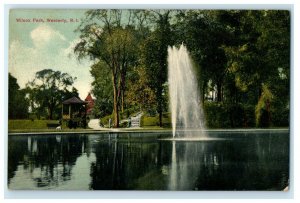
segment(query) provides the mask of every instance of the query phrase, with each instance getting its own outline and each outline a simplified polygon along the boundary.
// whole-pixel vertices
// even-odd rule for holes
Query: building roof
[[[74,96],[74,97],[68,99],[62,102],[64,104],[86,104],[89,102],[86,102]]]
[[[91,93],[88,93],[87,98],[86,96],[85,101],[94,101],[94,100],[91,95]]]

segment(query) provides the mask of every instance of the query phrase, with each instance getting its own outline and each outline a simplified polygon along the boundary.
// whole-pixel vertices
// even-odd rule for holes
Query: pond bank
[[[9,130],[8,135],[55,135],[60,134],[58,135],[69,134],[94,134],[115,133],[149,133],[153,132],[158,133],[163,133],[172,132],[172,129],[168,128],[114,128],[104,128],[100,130],[85,129],[71,130],[63,131],[65,130],[59,131],[61,130],[49,131],[38,131],[18,130],[10,131]],[[281,132],[285,132],[289,131],[289,128],[248,128],[246,129],[207,129],[203,131],[206,132],[220,132],[224,133],[229,132],[227,133],[253,132],[265,132],[272,131]],[[191,131],[198,131],[196,130],[188,130]],[[177,130],[180,132],[183,130]]]

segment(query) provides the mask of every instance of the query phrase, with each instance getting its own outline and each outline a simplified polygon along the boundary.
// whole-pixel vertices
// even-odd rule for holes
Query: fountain
[[[204,131],[203,113],[202,108],[199,107],[201,103],[199,94],[198,87],[197,79],[195,75],[189,54],[186,47],[182,44],[179,49],[174,46],[172,47],[168,47],[168,80],[169,86],[170,104],[172,119],[172,128],[173,138],[175,138],[177,129],[181,128],[185,136],[191,138],[193,134],[195,130],[197,135],[201,134],[201,137],[205,137]]]

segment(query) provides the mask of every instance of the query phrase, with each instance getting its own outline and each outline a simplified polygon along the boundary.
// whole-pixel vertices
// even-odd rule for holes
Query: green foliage
[[[78,55],[78,59],[88,56],[92,59],[99,60],[105,63],[110,70],[112,86],[113,88],[113,102],[114,124],[115,127],[119,127],[119,110],[124,108],[124,101],[126,85],[126,76],[129,69],[136,64],[137,45],[138,41],[134,24],[133,17],[134,13],[130,10],[126,11],[120,10],[104,10],[98,9],[96,10],[90,10],[86,12],[86,17],[78,28],[80,32],[80,37],[81,41],[76,45],[74,50]]]
[[[167,10],[164,12],[154,12],[156,28],[145,41],[143,47],[142,58],[142,62],[146,69],[146,73],[149,79],[149,86],[153,91],[155,95],[156,103],[156,109],[159,115],[159,126],[163,126],[162,118],[162,114],[166,106],[167,102],[164,96],[164,85],[167,80],[167,48],[172,45],[172,32],[170,23],[171,11]]]
[[[113,119],[113,115],[107,115],[107,116],[100,118],[100,120],[101,124],[105,126],[106,127],[108,127],[109,123],[109,119]]]
[[[135,67],[130,73],[128,76],[128,86],[126,92],[126,99],[129,106],[137,107],[143,111],[147,111],[154,108],[156,104],[156,98],[155,93],[151,87],[150,88],[151,82],[149,76],[146,71],[147,70],[143,67],[139,66],[140,67]]]
[[[133,107],[125,109],[124,111],[120,113],[120,118],[124,119],[128,119],[127,118],[137,115],[135,114],[140,111],[140,108],[137,106],[133,106]]]
[[[133,113],[141,110],[146,113],[142,122],[144,126],[152,126],[161,125],[170,126],[169,116],[164,118],[163,113],[168,111],[167,66],[167,47],[184,43],[187,47],[194,61],[202,100],[206,116],[207,126],[217,128],[233,127],[276,126],[287,126],[289,122],[289,111],[290,45],[290,12],[281,10],[184,10],[180,11],[166,10],[127,10],[91,10],[87,12],[86,18],[79,28],[81,41],[75,49],[79,59],[88,56],[95,60],[91,73],[94,77],[93,92],[97,99],[96,108],[97,114],[102,117],[114,113],[114,121],[118,123],[119,116],[123,119],[128,117]]]
[[[207,127],[212,128],[222,128],[229,127],[230,125],[228,115],[225,108],[224,107],[221,103],[209,102],[205,102],[204,105],[204,109],[206,124]]]
[[[272,122],[273,126],[280,127],[285,127],[289,126],[290,114],[290,109],[288,107],[282,106],[283,107],[274,108],[271,110]]]
[[[174,25],[176,32],[176,40],[177,44],[181,44],[183,42],[187,47],[196,63],[198,64],[197,69],[200,87],[202,90],[201,95],[204,100],[205,89],[209,80],[217,89],[217,101],[222,101],[223,97],[222,91],[223,85],[227,71],[226,67],[227,59],[224,51],[221,47],[232,44],[233,35],[222,20],[223,11],[214,11],[188,10],[179,14],[177,17],[178,23]]]
[[[92,91],[96,98],[94,109],[94,113],[97,118],[99,118],[112,113],[113,109],[113,91],[111,77],[110,70],[104,62],[100,61],[99,62],[93,65],[92,66],[90,72],[95,81],[92,82],[92,86],[93,90]]]
[[[205,118],[206,122],[206,126],[210,128],[231,128],[250,127],[254,127],[254,119],[255,121],[253,110],[254,112],[254,106],[247,106],[240,104],[236,104],[234,105],[221,103],[211,102],[205,102],[204,105]]]
[[[8,102],[8,115],[9,119],[20,119],[27,118],[28,116],[29,101],[28,100],[26,97],[25,91],[20,89],[20,88],[17,82],[17,79],[14,77],[9,73],[9,82],[8,97],[9,95]]]
[[[26,91],[28,95],[30,102],[31,112],[37,114],[39,118],[42,116],[47,116],[48,119],[52,120],[53,118],[57,119],[60,117],[61,109],[61,102],[73,96],[78,96],[77,89],[73,87],[71,91],[67,90],[74,82],[76,78],[71,77],[69,74],[60,72],[61,71],[55,71],[51,69],[46,69],[36,72],[35,80],[27,83],[26,87]]]
[[[273,95],[269,89],[269,87],[265,84],[263,84],[262,87],[262,92],[258,102],[255,108],[256,121],[256,125],[259,126],[261,122],[262,118],[263,115],[267,117],[266,119],[270,120],[271,119],[270,116],[271,111],[270,106],[273,99]],[[270,125],[270,121],[262,121],[268,123],[268,125]],[[264,115],[265,114],[267,115]]]

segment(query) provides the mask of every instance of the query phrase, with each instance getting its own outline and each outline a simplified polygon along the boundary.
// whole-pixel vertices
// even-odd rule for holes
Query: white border
[[[8,9],[11,8],[65,8],[94,8],[96,7],[109,8],[178,8],[225,9],[241,9],[245,8],[250,9],[259,9],[263,8],[272,9],[278,9],[282,8],[291,10],[292,20],[292,33],[298,33],[292,36],[299,36],[298,30],[294,27],[298,23],[294,23],[297,14],[299,18],[299,9],[294,1],[281,1],[275,0],[267,2],[263,0],[259,1],[255,0],[247,2],[252,4],[240,4],[238,0],[225,2],[212,0],[206,3],[211,4],[194,4],[198,1],[192,1],[188,0],[183,2],[191,5],[181,4],[177,1],[168,2],[161,0],[143,1],[143,3],[139,1],[126,1],[132,5],[126,4],[121,4],[115,0],[110,0],[108,4],[95,5],[98,1],[92,1],[86,0],[85,3],[93,3],[84,5],[76,0],[72,0],[73,5],[61,0],[51,0],[52,5],[46,4],[36,0],[30,1],[26,1],[27,5],[21,0],[12,1],[4,0],[1,10],[4,17],[1,21],[1,29],[4,30],[4,36],[1,36],[0,44],[4,47],[1,50],[1,56],[4,56],[3,65],[0,72],[3,82],[0,97],[0,106],[1,112],[0,122],[2,135],[1,142],[5,145],[1,153],[5,153],[1,157],[1,161],[4,165],[5,173],[2,172],[0,177],[4,184],[1,188],[3,188],[5,198],[46,198],[50,199],[57,198],[61,199],[70,198],[82,199],[83,198],[89,199],[94,198],[139,199],[149,198],[170,199],[192,199],[199,198],[204,199],[208,198],[213,199],[226,199],[221,202],[232,199],[259,199],[269,199],[294,198],[295,201],[299,196],[295,190],[297,182],[297,177],[293,170],[298,171],[299,167],[294,164],[294,155],[298,149],[294,148],[294,143],[299,139],[293,134],[299,133],[298,126],[294,126],[294,119],[298,118],[299,108],[294,104],[298,104],[298,97],[295,91],[297,84],[295,77],[300,72],[295,68],[291,68],[291,126],[291,162],[291,189],[288,193],[276,192],[167,192],[150,192],[128,191],[124,192],[120,191],[101,191],[93,192],[87,191],[83,192],[79,191],[73,192],[65,191],[61,192],[39,191],[11,191],[7,190],[7,172],[6,165],[7,157],[7,125],[7,81],[8,63],[7,59],[8,41]],[[296,46],[298,41],[294,38],[291,55],[295,53],[299,53],[299,48]],[[294,59],[292,56],[292,67],[297,67],[297,60],[293,64]],[[12,3],[17,3],[22,5],[12,5]],[[285,5],[281,3],[293,4],[291,5]],[[174,2],[178,4],[176,6]]]

